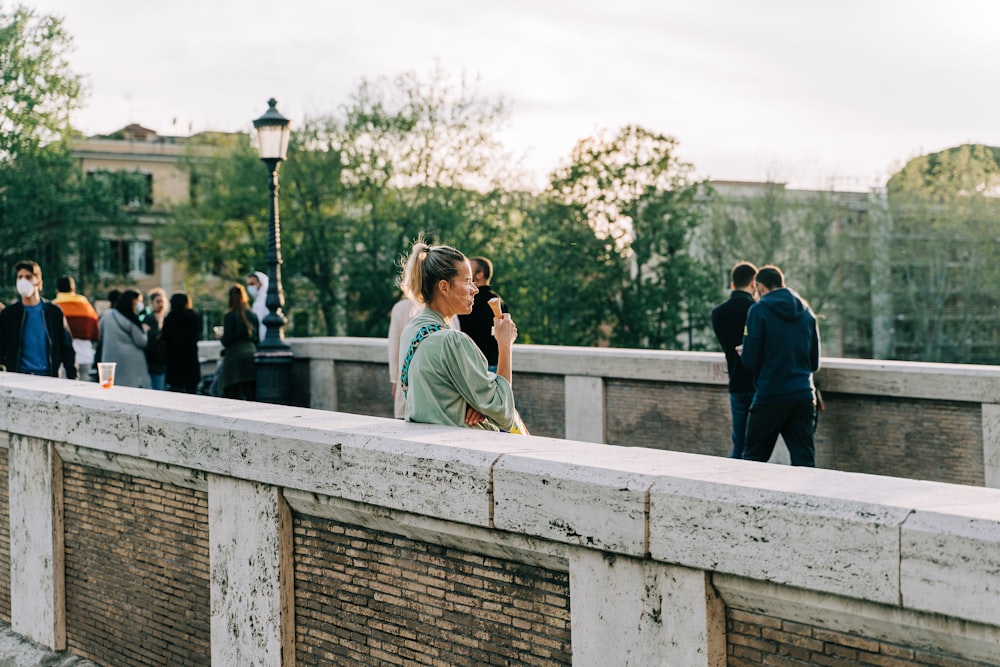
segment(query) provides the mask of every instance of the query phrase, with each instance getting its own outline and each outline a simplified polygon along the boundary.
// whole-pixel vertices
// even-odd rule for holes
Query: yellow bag
[[[509,432],[513,434],[526,435],[530,435],[518,411],[515,410],[515,415],[514,424]]]

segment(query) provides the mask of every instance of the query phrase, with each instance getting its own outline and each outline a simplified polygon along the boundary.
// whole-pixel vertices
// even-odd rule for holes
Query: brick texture
[[[542,666],[571,664],[570,618],[568,574],[465,552],[332,521],[296,514],[294,518],[296,647],[296,662],[300,665],[427,665],[444,666],[523,665]]]
[[[104,665],[210,665],[210,604],[207,493],[74,464],[63,464],[65,521],[65,575],[68,647],[71,652]]]
[[[961,402],[880,397],[823,394],[828,408],[820,415],[817,432],[817,464],[823,467],[846,471],[981,486],[985,483],[980,405]]]
[[[710,455],[727,456],[732,448],[729,400],[725,387],[644,381],[605,380],[606,421],[609,444],[641,447]]]
[[[533,435],[561,438],[565,437],[565,384],[563,376],[532,374],[520,374],[515,377],[514,392],[517,408],[529,431]]]
[[[342,361],[337,360],[335,366],[338,411],[342,412],[389,418],[393,418],[393,403],[386,364]],[[307,379],[303,384],[308,385]]]
[[[11,570],[9,494],[9,450],[3,446],[0,450],[0,573],[0,620],[9,624],[11,620],[11,600],[10,596],[11,586],[10,574]]]
[[[831,667],[855,667],[862,665],[881,667],[997,667],[986,663],[967,660],[960,657],[919,650],[891,643],[830,630],[779,618],[733,609],[727,609],[727,621],[728,667],[749,667],[763,665],[797,666],[816,665]]]

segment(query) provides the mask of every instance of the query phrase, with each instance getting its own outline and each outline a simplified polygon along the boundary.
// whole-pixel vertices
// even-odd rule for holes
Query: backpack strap
[[[410,363],[420,342],[432,333],[444,329],[444,326],[436,323],[429,323],[420,328],[411,343],[405,356],[400,375],[400,384],[405,398],[408,388],[408,373]]]

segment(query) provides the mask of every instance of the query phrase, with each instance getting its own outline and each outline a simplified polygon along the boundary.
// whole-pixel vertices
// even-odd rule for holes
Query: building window
[[[87,178],[99,183],[112,191],[112,195],[128,208],[143,208],[153,205],[153,174],[140,171],[113,171],[102,169],[87,171]]]
[[[155,271],[153,241],[106,239],[102,259],[102,272],[120,275],[152,275]]]

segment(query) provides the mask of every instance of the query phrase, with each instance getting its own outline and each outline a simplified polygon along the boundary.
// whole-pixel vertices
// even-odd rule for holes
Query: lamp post
[[[271,98],[266,112],[253,122],[257,137],[257,147],[259,156],[269,170],[270,205],[268,250],[266,259],[269,281],[266,299],[268,311],[262,324],[267,327],[265,339],[260,343],[256,356],[257,382],[257,400],[262,402],[287,404],[289,400],[292,359],[292,351],[284,340],[282,328],[287,321],[282,312],[284,297],[281,281],[280,225],[278,211],[278,164],[286,158],[290,131],[289,127],[290,121],[276,110],[276,99]]]

